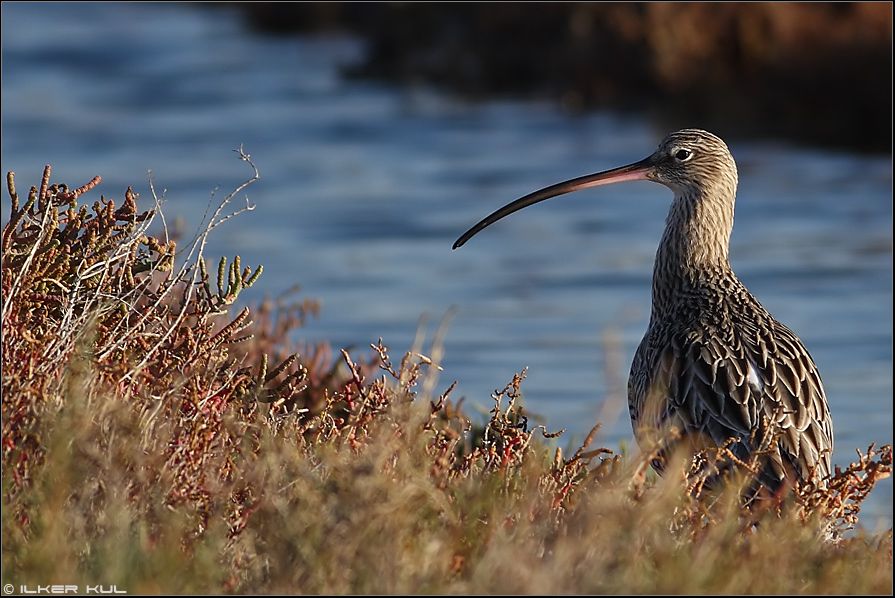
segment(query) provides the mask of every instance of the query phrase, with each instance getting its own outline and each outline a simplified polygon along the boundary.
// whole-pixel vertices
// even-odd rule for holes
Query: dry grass
[[[530,427],[520,401],[524,371],[493,395],[494,407],[487,422],[472,423],[448,389],[436,394],[441,347],[415,347],[395,363],[381,340],[363,361],[343,351],[337,361],[328,347],[293,347],[289,334],[317,309],[313,303],[266,302],[231,317],[229,307],[260,271],[221,261],[214,277],[204,267],[206,236],[223,221],[231,199],[258,176],[248,156],[239,154],[253,169],[252,178],[219,203],[181,256],[165,233],[148,235],[160,209],[140,213],[129,190],[121,207],[103,198],[89,211],[77,203],[99,180],[76,190],[49,184],[49,167],[25,203],[18,200],[10,174],[11,218],[3,232],[3,584],[114,584],[132,593],[817,593],[882,593],[891,591],[892,537],[859,533],[831,542],[823,539],[855,525],[861,500],[891,468],[891,448],[872,451],[821,488],[804,487],[768,508],[743,510],[738,490],[749,476],[716,490],[707,489],[685,459],[660,481],[644,474],[649,455],[623,458],[607,449],[591,448],[597,429],[569,457],[556,448],[547,429]],[[707,461],[725,461],[724,450]]]

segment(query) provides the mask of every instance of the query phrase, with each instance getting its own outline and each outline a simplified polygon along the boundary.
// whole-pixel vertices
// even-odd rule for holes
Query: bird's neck
[[[733,226],[735,186],[724,186],[708,190],[676,194],[667,218],[665,230],[657,252],[653,278],[653,309],[672,303],[676,296],[698,292],[719,278],[732,275],[729,259],[729,241]]]

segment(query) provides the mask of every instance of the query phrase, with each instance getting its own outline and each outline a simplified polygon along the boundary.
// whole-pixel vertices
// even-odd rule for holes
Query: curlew
[[[649,326],[634,355],[628,383],[628,403],[636,440],[646,450],[673,428],[693,446],[722,446],[734,439],[730,449],[741,461],[754,457],[759,465],[757,491],[763,486],[774,492],[798,480],[820,483],[830,474],[833,443],[832,421],[818,368],[801,341],[790,329],[776,320],[752,295],[734,273],[729,262],[729,240],[733,225],[737,175],[736,163],[724,141],[712,134],[699,129],[686,129],[668,135],[653,154],[633,164],[555,184],[525,196],[490,214],[462,235],[454,244],[454,250],[491,224],[523,208],[568,192],[626,181],[648,180],[663,184],[675,193],[656,255],[652,281],[652,305]],[[661,473],[665,451],[652,464]]]

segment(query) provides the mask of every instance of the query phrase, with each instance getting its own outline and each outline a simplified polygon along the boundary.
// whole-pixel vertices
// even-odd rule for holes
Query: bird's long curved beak
[[[519,210],[542,201],[561,195],[588,188],[627,181],[647,179],[654,165],[653,155],[640,161],[624,166],[594,174],[583,176],[552,185],[527,195],[497,210],[483,219],[463,234],[453,245],[453,249],[459,248],[477,233],[501,219]]]

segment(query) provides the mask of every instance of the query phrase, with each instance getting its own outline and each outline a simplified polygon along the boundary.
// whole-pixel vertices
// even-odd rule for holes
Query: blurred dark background
[[[571,111],[599,107],[647,112],[662,123],[689,119],[726,136],[785,137],[805,142],[875,151],[891,147],[891,78],[880,78],[892,69],[892,3],[332,3],[246,3],[240,8],[255,29],[283,34],[344,30],[362,37],[368,44],[368,55],[351,73],[404,83],[422,81],[468,97],[503,95],[552,98]]]

